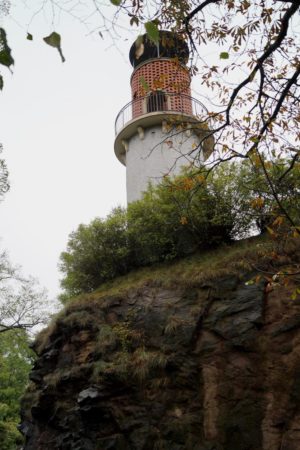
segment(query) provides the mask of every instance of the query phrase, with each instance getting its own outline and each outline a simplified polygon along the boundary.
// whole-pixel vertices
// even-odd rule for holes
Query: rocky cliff
[[[192,449],[201,450],[300,450],[300,301],[292,300],[290,294],[292,287],[271,286],[263,277],[254,283],[247,283],[256,273],[250,260],[260,258],[257,244],[249,244],[252,249],[227,250],[212,259],[205,259],[204,266],[200,258],[169,266],[167,275],[163,268],[155,269],[155,277],[145,277],[131,283],[126,279],[126,287],[108,289],[73,301],[47,330],[42,333],[35,345],[39,357],[30,376],[31,383],[23,400],[23,422],[20,428],[26,437],[25,450],[109,450]],[[292,261],[299,261],[299,250],[295,249],[278,264],[286,267]]]

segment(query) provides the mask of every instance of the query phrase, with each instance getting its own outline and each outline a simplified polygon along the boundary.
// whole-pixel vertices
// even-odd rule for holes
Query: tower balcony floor
[[[126,148],[125,142],[129,140],[133,135],[146,128],[156,125],[162,124],[165,122],[168,126],[182,123],[187,124],[199,124],[199,131],[203,133],[203,127],[201,131],[201,121],[203,124],[203,117],[207,115],[207,111],[204,105],[199,101],[187,95],[177,93],[173,94],[166,94],[167,101],[163,102],[159,101],[149,108],[149,96],[135,99],[124,106],[117,116],[115,123],[115,132],[116,136],[115,143],[115,154],[122,163],[126,165]]]

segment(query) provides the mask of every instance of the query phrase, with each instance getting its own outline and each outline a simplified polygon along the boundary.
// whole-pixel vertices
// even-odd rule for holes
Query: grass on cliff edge
[[[42,330],[36,339],[35,350],[39,353],[45,346],[49,337],[55,329],[58,323],[68,321],[68,317],[75,314],[77,323],[84,327],[85,321],[90,322],[90,315],[88,310],[93,309],[98,302],[105,301],[105,297],[121,297],[133,288],[137,290],[146,286],[159,286],[167,288],[188,288],[199,287],[205,284],[229,275],[237,275],[241,277],[245,274],[258,273],[256,268],[265,269],[272,263],[272,269],[275,270],[275,264],[280,268],[288,266],[292,260],[299,262],[300,239],[292,239],[285,246],[285,250],[280,258],[275,262],[272,255],[276,244],[266,235],[262,235],[235,242],[229,245],[224,245],[211,250],[199,252],[191,256],[176,261],[162,263],[132,271],[128,274],[101,285],[98,289],[91,293],[82,294],[68,301],[63,309],[52,321],[46,329]]]
[[[157,284],[165,287],[184,286],[188,287],[197,286],[220,277],[232,274],[239,274],[253,270],[253,265],[259,261],[260,265],[265,263],[270,260],[270,255],[272,248],[272,243],[268,237],[261,235],[218,247],[210,250],[197,252],[196,254],[174,261],[161,263],[135,270],[123,276],[118,277],[108,282],[104,283],[92,293],[82,294],[72,299],[67,302],[66,309],[72,304],[93,299],[100,299],[106,296],[119,295],[133,288],[137,289],[149,284]]]

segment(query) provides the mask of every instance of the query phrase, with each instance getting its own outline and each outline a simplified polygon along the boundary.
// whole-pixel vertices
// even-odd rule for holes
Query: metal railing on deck
[[[117,116],[115,123],[115,133],[118,134],[125,125],[132,120],[137,118],[143,115],[155,112],[169,112],[189,115],[197,117],[205,114],[207,111],[205,107],[201,102],[190,96],[184,94],[174,93],[168,93],[160,91],[156,91],[144,97],[134,99],[123,107]]]

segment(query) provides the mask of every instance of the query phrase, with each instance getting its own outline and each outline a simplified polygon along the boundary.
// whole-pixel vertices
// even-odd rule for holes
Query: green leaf
[[[291,295],[291,299],[294,300],[298,299],[297,298],[297,290],[294,290]]]
[[[150,40],[157,44],[159,41],[159,32],[158,27],[156,23],[150,21],[150,22],[145,23],[145,28],[148,36]]]
[[[148,84],[143,76],[141,76],[139,81],[140,81],[141,84],[143,88],[146,92],[150,90],[148,89],[150,89]]]
[[[57,49],[63,62],[65,62],[65,59],[62,53],[61,46],[61,38],[60,34],[56,33],[57,32],[52,32],[50,35],[42,39],[47,43],[47,44]]]
[[[0,90],[2,90],[4,85],[3,78],[1,74],[0,76]]]
[[[31,33],[27,33],[27,40],[28,40],[32,41],[33,39],[33,35]]]
[[[61,43],[61,37],[58,33],[54,32],[53,31],[50,35],[44,38],[43,38],[46,43],[51,46],[57,48],[59,48]]]
[[[111,3],[115,6],[120,6],[120,3],[121,5],[122,0],[110,0]]]
[[[227,52],[221,52],[220,55],[220,59],[229,59],[229,53]]]
[[[14,60],[12,56],[11,55],[11,50],[7,42],[6,33],[4,29],[0,27],[0,64],[1,64],[9,68],[10,66],[14,64]]]

